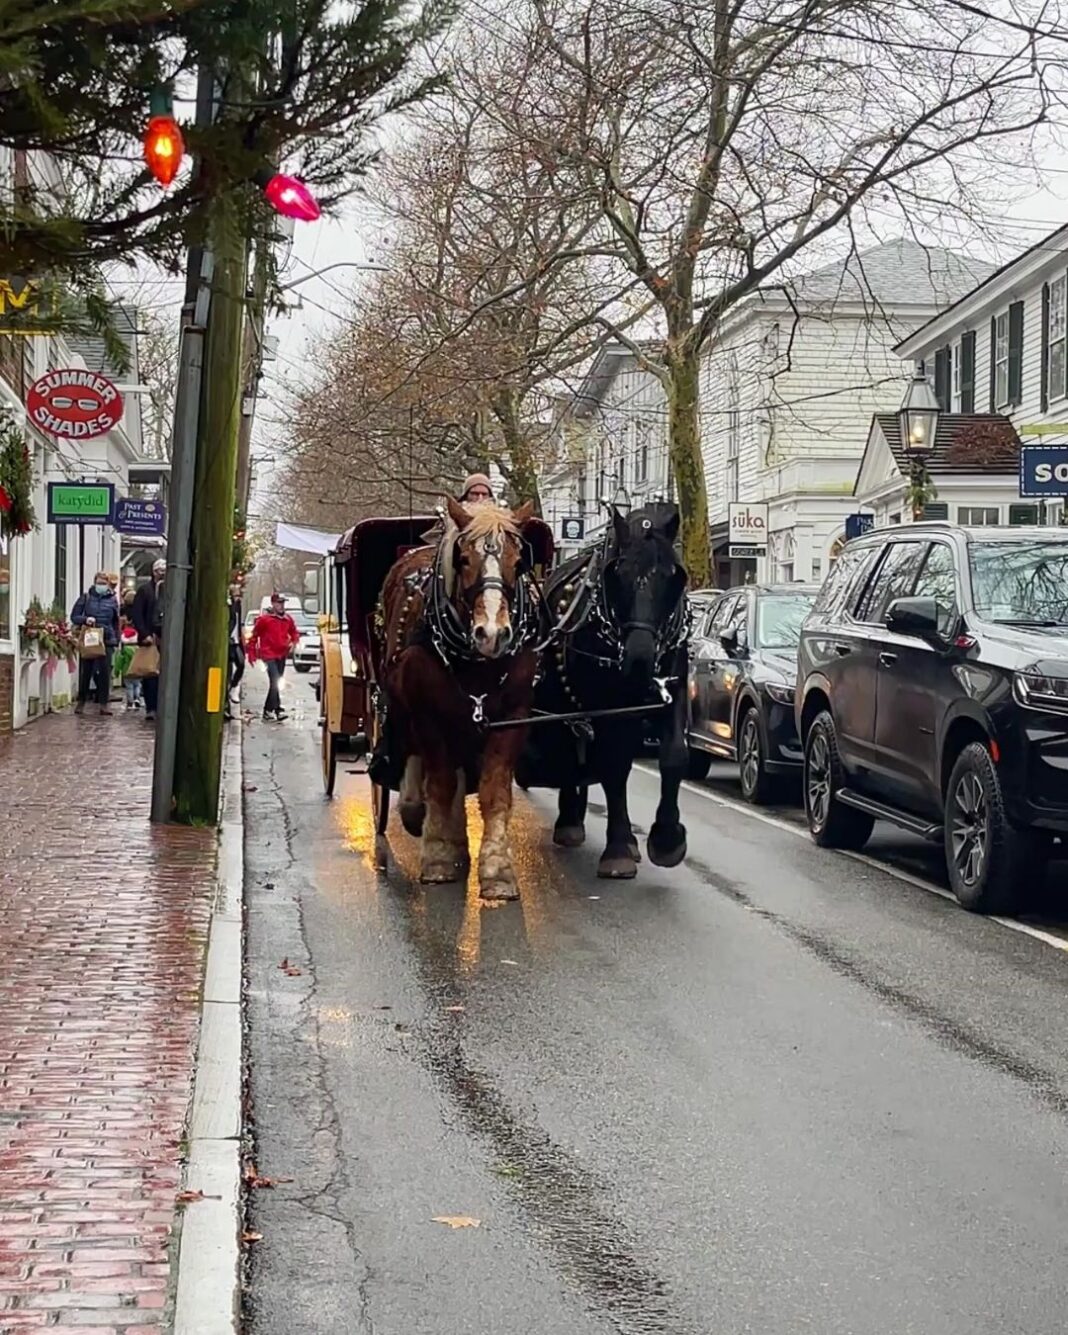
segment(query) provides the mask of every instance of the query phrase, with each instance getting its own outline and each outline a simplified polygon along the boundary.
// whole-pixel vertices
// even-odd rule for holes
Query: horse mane
[[[511,536],[521,538],[520,529],[514,518],[511,510],[489,501],[479,501],[472,503],[464,503],[463,508],[471,517],[471,521],[463,530],[464,535],[476,540],[486,537]],[[443,533],[439,549],[441,568],[444,576],[446,589],[451,591],[454,586],[454,550],[461,531],[446,511]]]

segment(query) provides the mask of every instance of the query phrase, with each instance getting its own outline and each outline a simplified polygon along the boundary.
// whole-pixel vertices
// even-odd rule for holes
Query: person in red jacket
[[[299,641],[299,632],[293,619],[286,613],[284,597],[276,593],[271,598],[270,610],[260,614],[255,623],[247,647],[247,656],[250,663],[259,659],[264,662],[269,677],[269,688],[262,719],[282,721],[286,716],[282,708],[279,693],[279,682],[284,673],[287,659],[292,649]]]

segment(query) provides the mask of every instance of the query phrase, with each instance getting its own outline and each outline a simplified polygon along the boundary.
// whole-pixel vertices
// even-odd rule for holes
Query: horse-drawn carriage
[[[639,855],[626,810],[626,783],[633,757],[641,747],[643,719],[656,712],[663,717],[661,749],[662,798],[649,839],[649,856],[659,865],[675,865],[685,853],[685,833],[678,819],[677,795],[686,757],[683,733],[687,620],[684,573],[672,550],[678,523],[675,507],[653,506],[625,518],[616,512],[604,542],[552,573],[552,532],[539,520],[492,506],[466,509],[451,501],[447,515],[363,520],[347,532],[327,559],[321,690],[324,788],[332,795],[339,752],[369,756],[377,851],[382,858],[392,791],[400,791],[404,827],[424,836],[423,881],[455,880],[466,854],[462,795],[475,783],[487,819],[480,872],[485,895],[511,897],[517,892],[507,853],[487,865],[488,844],[504,848],[513,773],[523,787],[559,787],[562,796],[554,840],[565,847],[583,842],[586,787],[601,782],[608,804],[608,838],[600,875],[633,877]],[[486,771],[508,790],[506,798],[487,793]],[[523,732],[538,739],[519,755]]]

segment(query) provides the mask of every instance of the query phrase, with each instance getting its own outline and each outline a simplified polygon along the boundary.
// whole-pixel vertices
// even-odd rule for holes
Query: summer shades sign
[[[109,483],[53,483],[48,484],[48,521],[52,523],[103,525],[111,523],[114,504],[114,486]]]
[[[28,391],[26,401],[27,414],[35,426],[57,438],[85,440],[104,435],[120,422],[124,408],[122,395],[110,380],[94,372],[72,369],[51,371],[35,381]]]

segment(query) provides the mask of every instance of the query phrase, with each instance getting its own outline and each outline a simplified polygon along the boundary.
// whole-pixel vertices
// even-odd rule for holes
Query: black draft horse
[[[608,878],[633,878],[640,858],[627,809],[627,780],[651,719],[658,726],[661,796],[647,843],[649,859],[658,866],[676,867],[686,855],[686,831],[680,820],[677,796],[688,766],[685,735],[689,616],[686,596],[687,574],[674,552],[680,517],[676,506],[656,502],[624,516],[614,508],[606,540],[558,568],[545,587],[545,611],[557,630],[546,652],[534,702],[536,713],[569,714],[669,702],[647,719],[637,714],[593,719],[586,723],[548,723],[532,728],[515,775],[521,786],[559,788],[560,798],[553,842],[566,848],[582,845],[589,784],[598,782],[606,793],[607,837],[597,875]]]

